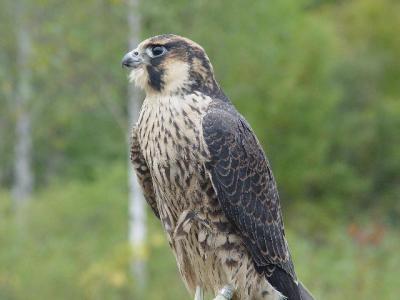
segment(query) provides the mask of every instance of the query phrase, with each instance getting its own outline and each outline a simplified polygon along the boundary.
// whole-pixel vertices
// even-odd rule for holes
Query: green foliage
[[[400,210],[398,196],[400,177],[400,154],[398,150],[400,146],[399,130],[400,126],[399,114],[400,110],[400,86],[398,80],[400,73],[400,63],[398,59],[400,51],[400,40],[394,37],[396,29],[400,26],[399,14],[400,6],[398,2],[392,1],[371,1],[354,1],[338,9],[341,35],[341,45],[340,54],[342,58],[338,66],[337,78],[342,88],[343,95],[336,109],[335,114],[337,125],[335,129],[336,133],[333,137],[332,155],[336,161],[340,161],[352,174],[349,180],[361,178],[362,184],[356,189],[348,189],[349,194],[353,199],[352,207],[372,207],[381,209],[388,208],[393,213],[392,217],[399,214]]]

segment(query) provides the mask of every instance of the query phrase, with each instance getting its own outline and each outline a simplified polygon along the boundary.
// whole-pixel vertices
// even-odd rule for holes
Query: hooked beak
[[[131,68],[135,68],[142,64],[143,63],[143,59],[136,50],[134,50],[125,54],[122,60],[122,66],[124,67]]]

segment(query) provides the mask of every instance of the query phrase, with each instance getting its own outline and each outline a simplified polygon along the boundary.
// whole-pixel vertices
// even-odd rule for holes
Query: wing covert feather
[[[153,186],[152,178],[149,169],[142,153],[140,147],[137,134],[137,128],[133,127],[132,131],[131,142],[130,155],[130,159],[133,165],[140,185],[141,185],[144,196],[157,218],[160,218]]]
[[[295,273],[285,237],[277,188],[269,164],[259,143],[246,121],[236,112],[232,109],[211,108],[203,118],[203,136],[210,155],[210,160],[205,164],[222,208],[228,219],[236,226],[255,262],[258,267],[269,267],[263,269],[269,269],[274,266],[278,266],[295,279]]]

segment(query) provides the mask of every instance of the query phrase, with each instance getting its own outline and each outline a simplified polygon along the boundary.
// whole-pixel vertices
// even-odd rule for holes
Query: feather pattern
[[[145,199],[150,206],[157,218],[161,218],[157,207],[156,198],[154,191],[152,180],[149,168],[140,149],[140,145],[138,139],[137,128],[135,125],[132,130],[131,139],[130,155],[130,159],[135,169],[139,183],[140,183]]]
[[[277,187],[269,164],[259,143],[247,122],[236,111],[229,103],[218,103],[210,107],[202,122],[204,139],[210,154],[210,160],[205,164],[208,171],[222,209],[230,222],[234,224],[243,240],[246,247],[251,254],[258,271],[264,274],[271,283],[284,295],[292,299],[300,299],[295,272],[285,237]],[[274,279],[279,275],[279,287]]]

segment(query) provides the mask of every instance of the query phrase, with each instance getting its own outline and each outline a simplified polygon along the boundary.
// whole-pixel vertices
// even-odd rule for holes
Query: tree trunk
[[[17,4],[16,18],[17,24],[17,69],[18,75],[15,100],[16,116],[16,139],[14,165],[15,176],[13,188],[13,194],[16,209],[20,209],[30,199],[33,186],[33,174],[31,168],[31,153],[32,149],[31,128],[31,118],[29,110],[29,104],[31,96],[31,88],[30,84],[31,76],[30,64],[31,50],[29,27],[27,20],[27,12],[25,3],[21,0]]]
[[[145,246],[147,232],[146,215],[146,210],[145,201],[140,187],[130,162],[128,162],[129,178],[129,240],[133,250],[132,271],[136,282],[139,288],[144,288],[146,281]],[[138,45],[139,41],[140,27],[140,20],[138,10],[139,0],[128,0],[128,14],[129,36],[129,49],[131,50]],[[131,126],[137,121],[139,115],[141,104],[141,99],[139,91],[135,88],[133,84],[128,84],[128,114],[129,122]]]

